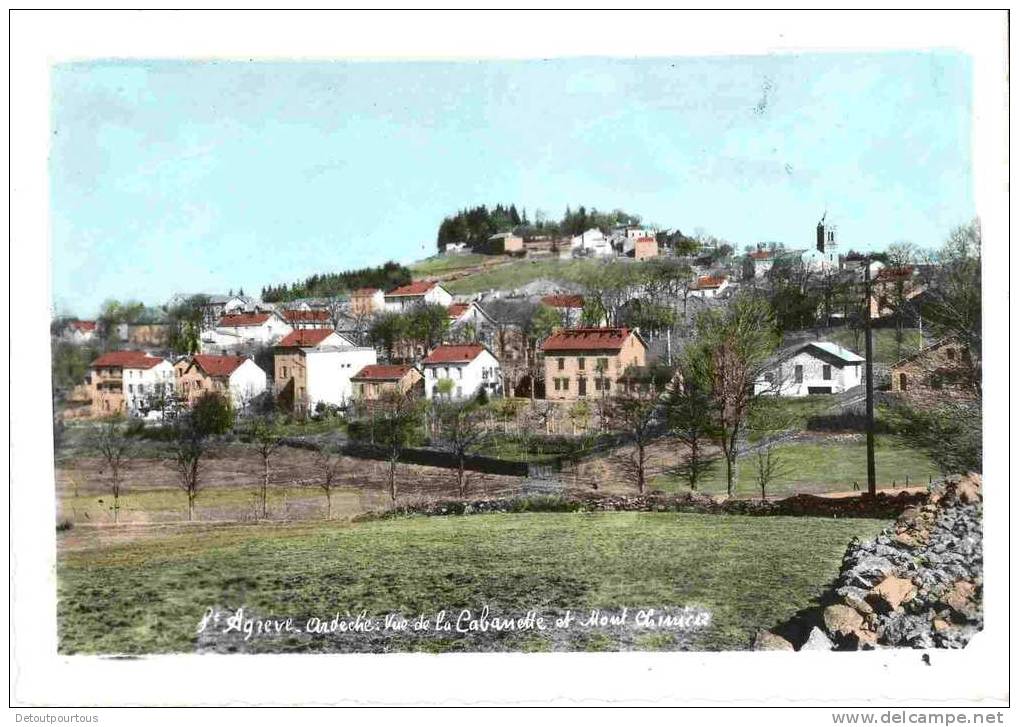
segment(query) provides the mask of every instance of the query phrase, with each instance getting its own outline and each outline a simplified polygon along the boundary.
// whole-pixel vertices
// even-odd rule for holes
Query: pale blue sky
[[[559,217],[567,205],[625,209],[663,227],[707,231],[741,246],[766,239],[807,247],[823,209],[839,226],[843,248],[872,249],[905,239],[930,247],[974,215],[971,169],[971,66],[967,58],[949,52],[691,59],[591,59],[441,63],[92,62],[57,66],[53,72],[52,201],[54,302],[58,308],[87,317],[108,297],[161,303],[174,292],[260,291],[261,285],[393,260],[410,261],[433,253],[435,233],[442,217],[468,205],[511,203]]]

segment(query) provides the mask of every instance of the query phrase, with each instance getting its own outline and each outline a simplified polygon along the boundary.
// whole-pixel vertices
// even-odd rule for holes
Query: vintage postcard
[[[833,46],[794,52],[608,52],[394,57],[329,56],[207,57],[199,53],[74,55],[47,64],[49,269],[48,346],[31,360],[46,381],[20,394],[51,416],[52,478],[31,483],[48,498],[55,656],[70,664],[130,656],[143,666],[184,655],[229,671],[241,655],[313,657],[351,655],[425,655],[447,668],[450,654],[513,654],[552,668],[561,654],[667,659],[723,654],[772,669],[807,658],[835,669],[905,653],[914,671],[979,643],[988,624],[985,589],[1008,587],[985,571],[984,498],[1009,489],[1004,471],[986,468],[987,396],[1001,398],[986,376],[987,256],[1007,250],[1000,215],[978,197],[977,61],[971,52],[947,46],[856,49]],[[1006,30],[1004,14],[979,15],[980,28]],[[652,17],[683,26],[683,13]]]

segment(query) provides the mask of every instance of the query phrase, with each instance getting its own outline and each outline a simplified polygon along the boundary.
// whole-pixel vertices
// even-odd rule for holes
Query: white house
[[[73,320],[67,322],[60,333],[62,339],[74,344],[81,344],[89,342],[95,338],[97,331],[97,325],[96,321],[84,320]]]
[[[775,251],[763,250],[757,250],[748,254],[750,270],[753,278],[758,279],[765,277],[774,266],[776,255]]]
[[[248,356],[195,354],[179,371],[177,381],[178,391],[191,404],[207,391],[215,391],[229,396],[232,405],[236,408],[241,409],[267,389],[267,374]]]
[[[221,317],[214,328],[202,332],[201,341],[203,351],[211,349],[223,349],[254,344],[271,345],[293,331],[293,327],[283,319],[281,314],[274,312],[269,312],[228,314]]]
[[[795,349],[778,359],[765,375],[764,379],[755,385],[756,392],[795,397],[806,396],[810,394],[828,394],[841,393],[862,383],[862,369],[866,359],[832,342],[811,342]]]
[[[465,345],[439,345],[421,362],[425,379],[425,390],[426,398],[430,399],[443,396],[439,389],[439,382],[447,379],[452,381],[452,388],[448,396],[458,399],[474,397],[483,387],[488,395],[501,394],[501,374],[499,360],[482,344],[469,344]]]
[[[277,393],[292,401],[294,408],[305,407],[312,411],[320,404],[343,406],[349,402],[353,394],[351,380],[363,367],[377,363],[375,348],[353,346],[348,340],[330,329],[298,329],[282,339],[276,347],[274,356],[275,382]]]
[[[403,312],[417,305],[424,303],[437,304],[447,308],[453,301],[453,296],[439,284],[435,282],[418,281],[395,289],[384,295],[386,312]]]
[[[595,256],[605,256],[613,254],[613,250],[609,240],[599,228],[592,228],[579,235],[571,238],[571,248],[574,253]]]
[[[689,296],[705,299],[710,299],[718,297],[729,287],[730,283],[728,277],[724,276],[717,276],[705,275],[697,278],[689,291]]]
[[[143,405],[147,404],[150,398],[164,392],[172,392],[175,384],[175,371],[173,366],[168,360],[138,351],[114,351],[101,356],[91,363],[93,389],[99,390],[99,397],[115,397],[118,393],[122,396],[123,406],[122,411],[132,416],[140,415]],[[109,411],[114,412],[119,409],[115,405]]]

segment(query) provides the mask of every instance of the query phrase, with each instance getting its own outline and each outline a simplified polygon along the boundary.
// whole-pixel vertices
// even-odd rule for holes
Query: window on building
[[[560,378],[555,378],[554,381],[554,389],[558,392],[561,388]]]
[[[564,358],[558,358],[557,361],[557,367],[560,371],[564,370],[565,366],[565,362]]]
[[[563,378],[562,381],[563,390],[565,391],[569,391],[569,386],[570,380],[567,378]]]
[[[900,373],[899,378],[899,388],[902,392],[907,390],[907,377],[906,373]]]
[[[822,369],[822,378],[825,380],[831,380],[832,376],[831,365],[824,365]]]
[[[597,366],[600,370],[604,371],[608,370],[608,358],[598,358],[597,362]]]
[[[795,383],[803,383],[803,365],[796,365],[794,371],[794,379]]]
[[[948,360],[953,361],[955,360],[955,349],[951,348],[947,348],[946,351],[946,356]]]
[[[585,370],[586,360],[584,357],[579,357],[577,360],[579,370]]]

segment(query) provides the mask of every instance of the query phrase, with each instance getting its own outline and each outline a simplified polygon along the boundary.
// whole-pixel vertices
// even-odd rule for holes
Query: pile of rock
[[[848,650],[886,647],[961,648],[982,628],[982,501],[980,476],[973,474],[946,480],[943,486],[930,494],[922,505],[905,509],[894,525],[874,540],[864,543],[854,540],[847,550],[840,574],[823,608],[813,612],[814,622],[799,648]],[[771,632],[761,632],[754,641],[753,649],[794,649],[793,641]],[[799,633],[806,631],[800,623]]]
[[[441,500],[405,502],[384,511],[359,516],[358,521],[411,515],[442,516],[505,512],[602,512],[606,511],[679,512],[740,515],[890,518],[895,517],[912,506],[924,503],[927,493],[900,492],[894,495],[882,493],[873,498],[863,496],[832,498],[810,495],[795,495],[781,500],[737,499],[717,498],[697,492],[686,492],[670,495],[656,491],[640,495],[620,495],[576,492],[530,495],[490,499]]]

